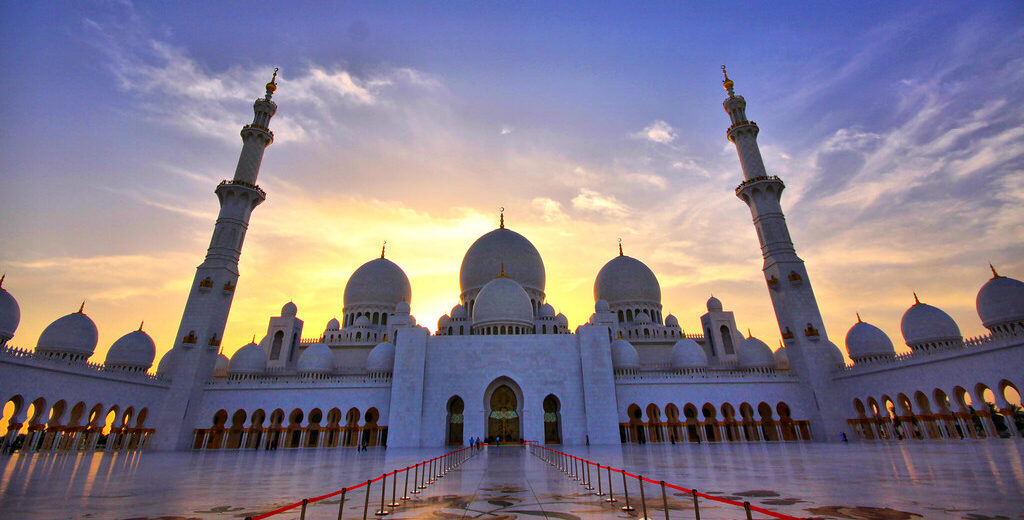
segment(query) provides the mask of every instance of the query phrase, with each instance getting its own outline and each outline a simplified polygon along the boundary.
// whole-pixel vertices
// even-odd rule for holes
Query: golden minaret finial
[[[999,278],[1003,278],[1003,276],[999,275],[995,269],[992,263],[990,263],[990,268],[992,272],[993,276],[993,279]],[[0,285],[2,285],[2,278],[0,278]]]
[[[504,217],[503,213],[505,208],[501,207],[499,211],[500,211],[500,229],[504,229],[505,228],[504,223]]]
[[[141,322],[140,320],[140,325],[138,329],[138,331],[143,331],[144,320],[142,320]]]
[[[383,337],[383,342],[385,342],[385,343],[389,341],[387,333],[385,333]]]
[[[385,240],[382,245],[381,255],[380,258],[383,259],[385,258],[386,242],[386,240]]]
[[[507,278],[507,276],[505,273],[504,267],[504,263],[502,262],[500,265],[500,272],[498,278]]]
[[[618,330],[618,339],[621,340],[623,339],[623,335],[621,330]]]
[[[863,322],[859,314],[859,312],[856,313],[857,319],[857,323],[863,323]]]
[[[252,338],[251,343],[253,344],[257,343],[255,341],[255,333]]]
[[[747,338],[750,339],[752,337],[751,330],[752,329],[748,328],[748,334]]]
[[[619,256],[624,256],[622,245],[622,239],[620,238],[618,238],[618,242]]]
[[[734,97],[734,82],[728,77],[726,67],[727,66],[723,65],[721,67],[724,79],[723,80],[723,86],[727,91],[730,97]]]
[[[80,306],[80,308],[77,312],[77,314],[84,314],[84,307],[85,301],[84,299]]]
[[[266,99],[270,100],[277,87],[276,82],[276,77],[278,73],[279,68],[275,67],[273,74],[272,80],[266,84],[265,89],[266,87]]]
[[[918,296],[915,291],[913,293],[915,301],[915,305],[922,303],[919,300]]]

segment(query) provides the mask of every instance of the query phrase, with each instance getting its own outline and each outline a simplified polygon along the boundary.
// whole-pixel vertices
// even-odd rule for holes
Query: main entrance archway
[[[489,386],[489,394],[487,398],[487,438],[492,442],[498,441],[505,442],[519,442],[521,438],[521,400],[516,388],[512,387],[516,384],[510,380],[497,380]]]

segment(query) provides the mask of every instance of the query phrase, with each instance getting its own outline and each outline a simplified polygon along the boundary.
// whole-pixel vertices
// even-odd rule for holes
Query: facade
[[[89,362],[97,343],[97,327],[82,308],[51,323],[31,351],[12,345],[21,313],[15,298],[0,286],[0,397],[15,405],[2,445],[6,451],[253,449],[377,446],[409,447],[467,443],[471,438],[555,443],[815,441],[1022,437],[1024,418],[1005,396],[1024,385],[1024,283],[997,274],[978,291],[977,310],[990,335],[965,340],[955,322],[941,310],[916,300],[903,316],[902,333],[911,353],[898,355],[885,332],[858,319],[844,337],[851,365],[828,336],[812,288],[809,272],[792,243],[780,202],[785,182],[767,172],[757,146],[758,125],[745,116],[746,102],[726,76],[727,137],[736,146],[744,178],[735,193],[750,209],[764,257],[763,276],[776,314],[783,345],[774,352],[765,342],[742,334],[734,316],[718,298],[710,297],[698,333],[684,333],[677,318],[663,309],[658,277],[641,261],[619,252],[595,275],[594,310],[587,323],[570,331],[567,318],[545,299],[546,275],[542,256],[527,238],[501,224],[469,246],[462,263],[457,301],[432,334],[411,315],[412,288],[403,270],[382,253],[356,270],[346,284],[341,319],[331,319],[319,333],[305,337],[297,306],[290,301],[268,322],[267,336],[240,349],[229,359],[219,352],[238,276],[238,261],[251,214],[266,196],[256,183],[263,154],[273,140],[269,122],[276,112],[274,79],[254,105],[254,121],[242,129],[243,146],[234,177],[215,187],[220,207],[206,258],[196,271],[174,345],[151,373],[156,347],[141,325],[112,345],[103,364]]]

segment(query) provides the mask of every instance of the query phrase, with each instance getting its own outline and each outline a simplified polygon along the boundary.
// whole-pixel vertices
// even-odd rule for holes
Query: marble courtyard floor
[[[563,451],[642,475],[803,518],[894,520],[923,518],[976,520],[1024,519],[1024,442],[1005,440],[981,442],[921,442],[906,444],[732,444],[565,447]],[[103,454],[12,455],[0,457],[0,519],[234,519],[264,512],[309,496],[318,496],[443,453],[441,449],[336,450],[324,449],[307,451]],[[464,464],[385,518],[402,519],[424,518],[435,519],[478,518],[493,520],[638,518],[639,510],[630,514],[621,511],[621,475],[615,474],[614,490],[620,502],[609,505],[521,447],[490,447]],[[701,519],[743,519],[743,509],[701,500]],[[691,498],[669,492],[669,512],[672,519],[694,519]],[[307,519],[337,519],[338,500],[330,499],[309,508]],[[659,488],[647,486],[649,518],[665,519]],[[364,493],[360,490],[347,497],[344,518],[361,518]],[[374,484],[370,507],[379,504],[379,487]],[[296,510],[271,518],[297,519]],[[636,504],[638,489],[631,482],[631,500]]]

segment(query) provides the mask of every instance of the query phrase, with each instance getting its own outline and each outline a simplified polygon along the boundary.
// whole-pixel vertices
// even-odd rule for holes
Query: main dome
[[[403,301],[407,302],[411,301],[411,287],[408,278],[402,269],[396,264],[385,258],[378,258],[364,264],[357,269],[349,279],[344,291],[344,305],[363,304],[376,304],[394,306]]]
[[[500,228],[487,233],[476,240],[467,251],[462,262],[460,272],[460,286],[462,293],[481,288],[495,278],[504,266],[504,273],[525,288],[540,292],[544,291],[546,278],[544,265],[540,254],[531,242],[520,234],[505,228]]]
[[[661,294],[660,285],[655,275],[643,262],[628,256],[620,255],[607,262],[598,273],[594,287],[594,296],[595,300],[605,299],[612,306],[622,303],[640,301],[661,304]]]
[[[15,298],[1,286],[4,279],[0,278],[0,344],[2,344],[4,339],[12,339],[20,321],[20,308]]]

